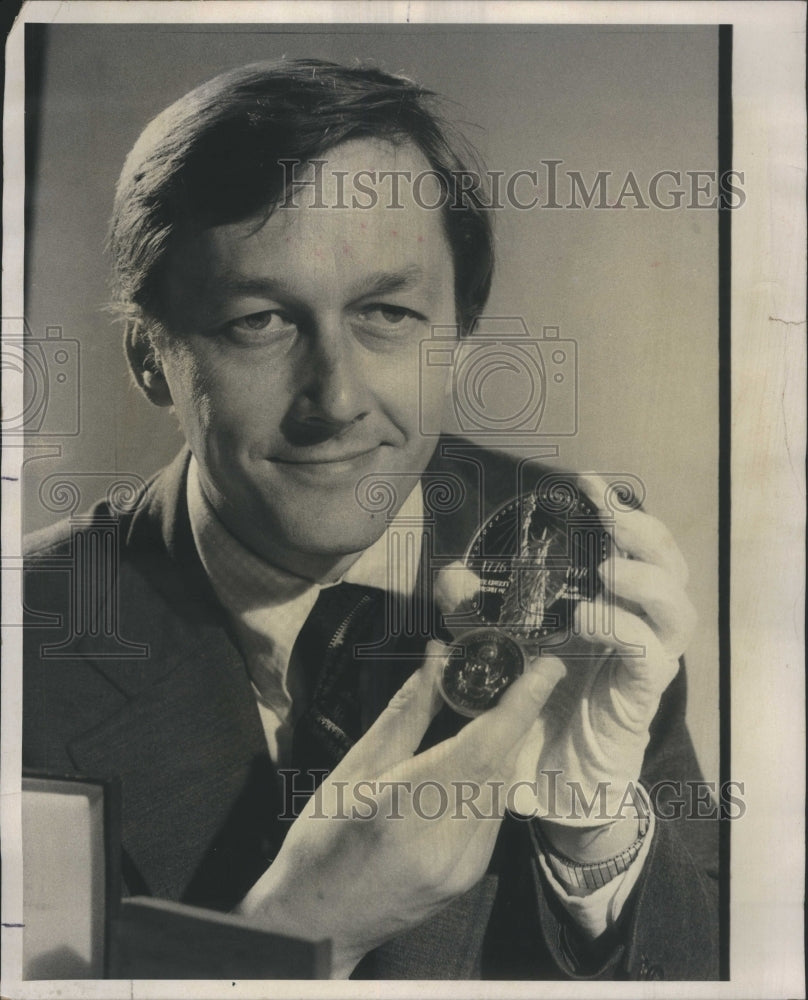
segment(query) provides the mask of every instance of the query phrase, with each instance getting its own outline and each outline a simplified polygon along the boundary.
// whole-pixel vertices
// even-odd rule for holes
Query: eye
[[[231,321],[224,326],[225,332],[235,339],[254,343],[276,338],[295,329],[295,324],[287,314],[279,310],[264,310],[243,316]]]
[[[402,306],[386,303],[373,303],[361,308],[358,313],[360,319],[370,325],[383,328],[391,328],[409,326],[412,322],[425,319],[420,314],[411,309]]]
[[[402,307],[381,304],[383,305],[373,306],[364,311],[372,317],[375,315],[381,318],[386,322],[392,324],[400,323],[413,314],[410,311]]]
[[[265,311],[253,314],[244,317],[241,322],[245,327],[251,330],[257,330],[264,329],[271,325],[272,321],[278,318],[277,314],[271,311]]]

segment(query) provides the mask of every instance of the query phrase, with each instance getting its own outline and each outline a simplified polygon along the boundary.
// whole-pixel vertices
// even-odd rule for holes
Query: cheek
[[[235,445],[240,441],[249,441],[275,427],[279,421],[278,411],[283,409],[284,394],[281,385],[266,376],[258,366],[237,367],[212,353],[186,349],[174,353],[164,367],[179,421],[191,443],[202,445],[217,439]]]
[[[424,414],[431,418],[429,422],[430,426],[443,412],[447,403],[447,399],[452,393],[452,368],[447,366],[425,366],[421,374],[420,387],[420,407]]]
[[[207,423],[207,415],[210,408],[207,396],[203,388],[205,381],[199,361],[195,354],[183,344],[174,344],[170,350],[161,350],[161,357],[163,373],[169,388],[174,410],[186,435],[191,436],[195,425]]]
[[[389,403],[388,413],[408,439],[410,452],[415,458],[431,454],[438,436],[445,430],[447,398],[451,393],[451,369],[440,366],[415,365],[406,372],[400,371],[397,375],[393,389],[386,397]]]
[[[164,361],[164,371],[171,393],[175,413],[189,445],[199,460],[217,448],[217,442],[232,436],[231,428],[238,425],[238,415],[231,412],[232,393],[227,392],[227,385],[223,384],[221,370],[217,371],[204,356],[200,357],[189,349],[173,350],[171,356]]]
[[[372,385],[376,395],[390,403],[402,414],[424,412],[432,414],[443,409],[446,396],[451,393],[452,369],[444,364],[426,364],[427,352],[422,351],[420,342],[414,350],[410,350],[374,373]]]

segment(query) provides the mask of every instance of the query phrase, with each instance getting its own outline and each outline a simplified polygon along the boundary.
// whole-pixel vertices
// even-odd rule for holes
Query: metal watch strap
[[[538,828],[538,822],[535,824],[537,839],[553,872],[560,881],[568,886],[593,891],[605,885],[618,875],[626,871],[639,854],[650,825],[650,817],[644,814],[638,817],[639,825],[638,837],[631,845],[613,857],[600,862],[588,863],[577,862],[555,850]]]

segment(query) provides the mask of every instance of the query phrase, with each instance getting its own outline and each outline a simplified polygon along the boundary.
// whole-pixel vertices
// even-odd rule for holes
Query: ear
[[[152,335],[143,322],[138,320],[131,320],[127,324],[124,336],[124,345],[130,370],[137,384],[153,404],[163,407],[170,406],[173,402],[170,391],[163,372],[159,355],[154,346]]]

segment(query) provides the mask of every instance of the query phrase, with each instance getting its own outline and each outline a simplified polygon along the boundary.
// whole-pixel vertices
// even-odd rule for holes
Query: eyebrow
[[[352,300],[366,297],[370,295],[382,295],[410,288],[422,281],[426,274],[424,268],[417,264],[412,264],[396,271],[383,271],[373,272],[363,277],[348,289],[348,297]],[[265,277],[246,277],[231,273],[223,275],[217,283],[220,289],[233,294],[273,295],[278,294],[290,298],[297,298],[292,288],[284,280]]]
[[[359,298],[372,294],[381,295],[410,288],[423,280],[425,276],[425,270],[418,264],[413,264],[398,271],[390,272],[374,272],[362,279],[352,290],[354,297]]]

